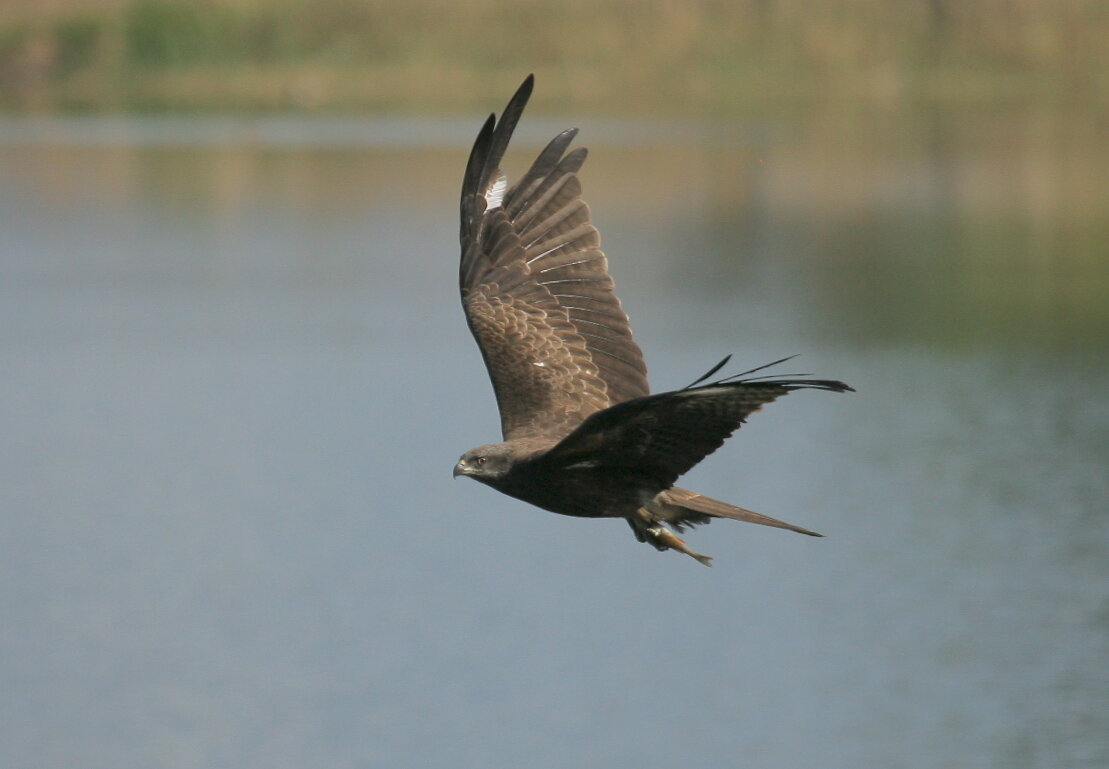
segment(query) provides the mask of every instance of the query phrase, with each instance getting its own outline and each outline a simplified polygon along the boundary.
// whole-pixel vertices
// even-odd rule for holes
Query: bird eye
[[[475,459],[476,464],[480,466],[485,465],[487,461],[487,457],[483,456],[480,456]]]

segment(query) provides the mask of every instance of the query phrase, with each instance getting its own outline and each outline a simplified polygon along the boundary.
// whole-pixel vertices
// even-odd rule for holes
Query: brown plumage
[[[577,175],[587,153],[583,147],[566,152],[577,131],[567,129],[552,140],[521,179],[509,188],[499,165],[532,90],[533,77],[526,78],[498,120],[491,114],[479,133],[467,165],[462,189],[460,289],[467,321],[485,360],[499,406],[504,442],[473,448],[462,456],[454,470],[539,507],[564,515],[626,518],[638,538],[660,550],[677,549],[710,566],[710,558],[691,551],[674,531],[724,517],[820,536],[814,532],[673,486],[677,479],[718,447],[753,412],[792,390],[809,388],[841,392],[853,389],[838,381],[797,378],[729,377],[705,384],[728,359],[685,389],[650,395],[644,361],[613,287],[597,230],[591,225]]]

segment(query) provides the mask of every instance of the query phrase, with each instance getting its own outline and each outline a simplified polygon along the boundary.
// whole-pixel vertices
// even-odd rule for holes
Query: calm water
[[[705,126],[581,122],[592,155],[583,181],[656,389],[684,385],[728,351],[745,368],[799,352],[790,368],[848,380],[858,394],[799,393],[766,409],[686,480],[691,487],[827,533],[824,541],[720,521],[691,535],[692,547],[717,557],[715,569],[635,543],[623,522],[561,519],[449,476],[459,452],[498,437],[492,393],[456,302],[456,187],[476,120],[429,123],[291,119],[0,121],[0,750],[6,767],[514,767],[1034,768],[1109,767],[1109,221],[1104,179],[1109,144],[1091,120],[1053,113],[833,115]],[[566,121],[536,120],[522,138],[535,141]],[[517,171],[534,146],[509,158]]]

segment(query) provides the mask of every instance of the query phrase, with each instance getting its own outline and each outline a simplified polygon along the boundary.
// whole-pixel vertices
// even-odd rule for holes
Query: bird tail
[[[658,494],[647,506],[647,510],[658,519],[666,522],[680,532],[686,527],[707,523],[713,518],[725,518],[785,529],[812,536],[824,536],[816,532],[681,488],[673,487]]]

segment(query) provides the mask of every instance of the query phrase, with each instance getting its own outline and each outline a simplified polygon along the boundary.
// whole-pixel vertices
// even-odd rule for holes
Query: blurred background
[[[434,2],[387,0],[0,0],[0,690],[0,763],[13,767],[525,766],[1103,769],[1109,762],[1109,6],[1099,0],[585,0]],[[495,402],[456,298],[457,194],[469,146],[488,111],[499,110],[528,71],[538,85],[506,164],[518,176],[546,139],[574,124],[592,151],[582,182],[656,389],[679,388],[731,351],[736,371],[799,353],[779,370],[844,379],[857,394],[797,393],[761,412],[682,484],[827,534],[823,541],[721,521],[690,534],[691,546],[716,557],[714,569],[636,543],[624,523],[555,517],[449,475],[462,450],[498,438]]]

